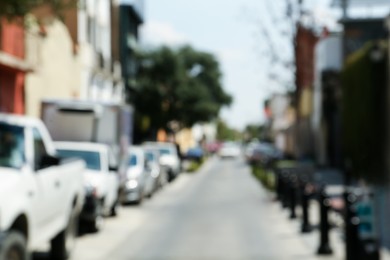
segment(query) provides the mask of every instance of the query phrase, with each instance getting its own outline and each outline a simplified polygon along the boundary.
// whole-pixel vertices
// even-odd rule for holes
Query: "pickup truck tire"
[[[3,260],[25,260],[29,259],[26,244],[26,239],[20,232],[14,231],[9,231],[11,232],[1,233],[0,236],[0,259]]]
[[[50,254],[52,259],[61,260],[69,259],[75,244],[76,238],[78,231],[78,215],[76,209],[73,209],[69,218],[68,226],[54,238],[51,242],[51,250]]]
[[[104,212],[104,202],[103,200],[99,200],[96,211],[97,212],[93,219],[87,222],[89,228],[88,228],[90,232],[98,232],[102,230],[104,225],[104,216],[103,218]]]

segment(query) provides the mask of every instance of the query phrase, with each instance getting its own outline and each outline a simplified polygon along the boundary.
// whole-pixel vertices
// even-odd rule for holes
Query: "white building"
[[[111,8],[115,3],[108,0],[81,0],[78,15],[78,38],[81,73],[81,89],[80,98],[96,100],[108,100],[121,102],[124,98],[124,86],[121,77],[121,69],[120,62],[112,59],[112,25]]]

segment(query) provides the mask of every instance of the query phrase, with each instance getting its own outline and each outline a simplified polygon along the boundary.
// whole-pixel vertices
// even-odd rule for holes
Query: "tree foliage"
[[[249,141],[253,139],[261,139],[261,136],[263,132],[263,125],[257,124],[248,124],[245,128],[244,132],[245,134],[244,139],[245,137],[245,141]]]
[[[135,107],[136,111],[143,117],[149,117],[150,127],[155,129],[162,128],[166,128],[171,122],[176,122],[179,127],[189,127],[198,122],[204,122],[216,119],[222,107],[231,104],[232,100],[231,96],[224,92],[221,83],[221,74],[218,62],[212,54],[195,50],[188,46],[177,49],[162,47],[155,49],[138,53],[138,62],[137,83],[132,90],[130,101]]]
[[[76,0],[0,0],[0,17],[14,18],[15,17],[22,17],[35,8],[44,5],[50,5],[53,9],[58,14],[68,8],[75,7],[78,1]]]
[[[343,143],[344,153],[350,171],[356,177],[375,182],[383,181],[384,176],[386,176],[386,161],[388,160],[386,150],[386,138],[388,138],[387,123],[388,114],[386,111],[387,97],[386,80],[386,72],[387,64],[385,59],[374,61],[371,54],[376,48],[380,48],[385,53],[382,46],[377,47],[374,43],[369,43],[363,48],[351,56],[342,72],[343,102],[342,101]],[[383,57],[387,57],[384,53]]]
[[[240,132],[239,131],[232,128],[226,124],[226,122],[220,119],[218,119],[217,122],[217,139],[223,141],[235,141],[240,140],[242,136]]]

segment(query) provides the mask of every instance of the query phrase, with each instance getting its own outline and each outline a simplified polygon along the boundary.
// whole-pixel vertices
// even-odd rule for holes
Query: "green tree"
[[[175,122],[178,127],[190,127],[198,122],[206,122],[217,118],[222,107],[231,104],[233,98],[223,90],[221,83],[221,74],[218,62],[212,54],[195,50],[189,46],[186,46],[176,49],[165,47],[138,53],[138,62],[137,83],[131,90],[130,101],[134,106],[138,114],[139,120],[144,121],[146,117],[150,123],[148,126],[155,129],[162,128],[167,128],[170,123]]]
[[[263,130],[264,127],[261,125],[254,124],[250,124],[246,126],[244,132],[244,136],[246,140],[244,141],[249,141],[253,139],[261,139],[261,137]]]
[[[22,17],[35,8],[39,6],[46,4],[51,6],[56,13],[60,14],[64,10],[76,6],[78,0],[0,0],[0,17],[14,18],[15,17]]]
[[[388,157],[387,148],[389,133],[387,125],[387,121],[389,117],[387,110],[388,100],[387,95],[387,68],[388,64],[386,58],[388,50],[386,43],[376,42],[370,42],[349,57],[345,65],[341,74],[342,84],[342,131],[343,151],[347,168],[350,174],[357,178],[362,178],[368,181],[382,183],[389,180],[388,171]],[[373,58],[372,54],[379,51],[383,52],[383,58],[378,60]]]
[[[240,131],[234,129],[229,126],[228,126],[226,122],[220,119],[218,120],[217,121],[217,139],[223,141],[236,141],[242,139],[242,135],[240,132]]]

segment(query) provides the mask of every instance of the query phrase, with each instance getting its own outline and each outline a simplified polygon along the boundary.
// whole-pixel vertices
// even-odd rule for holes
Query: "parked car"
[[[241,149],[239,145],[233,142],[225,142],[219,150],[219,152],[218,153],[221,158],[236,158],[240,156],[241,154]]]
[[[256,147],[259,146],[260,143],[256,141],[257,142],[251,142],[246,145],[244,155],[245,153],[245,157],[246,161],[250,164],[253,163],[255,152]]]
[[[150,171],[148,167],[146,156],[144,149],[138,146],[130,146],[129,149],[129,157],[128,162],[127,177],[124,195],[123,202],[128,203],[132,202],[138,204],[142,203],[143,200],[148,191],[146,191],[146,184],[150,176]]]
[[[203,149],[200,147],[193,147],[189,149],[185,155],[185,159],[190,160],[198,161],[199,162],[203,159],[205,155]]]
[[[151,170],[151,174],[152,178],[150,178],[150,183],[152,183],[151,185],[155,191],[165,186],[168,182],[168,173],[166,167],[162,166],[160,163],[160,153],[158,149],[154,148],[144,148],[146,154],[147,164],[150,170]]]
[[[16,116],[1,114],[0,121],[0,259],[30,259],[29,253],[38,249],[44,243],[50,242],[51,246],[50,252],[52,259],[65,259],[69,257],[72,251],[77,232],[77,222],[84,200],[84,193],[82,173],[86,164],[81,160],[62,160],[56,156],[54,145],[46,128],[40,120],[22,116]]]
[[[272,145],[273,144],[267,143],[258,143],[258,144],[254,146],[252,151],[250,155],[247,157],[247,161],[251,164],[259,163],[263,165],[265,165],[275,160],[283,158],[283,154]]]
[[[86,191],[86,198],[81,215],[82,224],[86,223],[93,231],[99,231],[103,225],[103,216],[114,216],[117,214],[119,203],[119,178],[116,172],[109,170],[109,158],[108,151],[109,149],[107,145],[92,143],[64,142],[56,142],[55,145],[59,156],[63,158],[79,158],[85,161],[86,165],[86,169],[83,174],[84,180],[84,184]]]
[[[218,153],[218,152],[222,145],[222,143],[218,141],[213,141],[215,142],[210,142],[206,144],[206,148],[205,146],[207,152],[211,154],[215,154]]]
[[[149,148],[149,147],[153,148],[153,147],[158,149],[160,153],[160,164],[167,169],[168,173],[169,181],[173,180],[180,174],[182,166],[181,165],[181,157],[180,152],[175,144],[171,143],[161,142],[146,142],[143,146]]]

